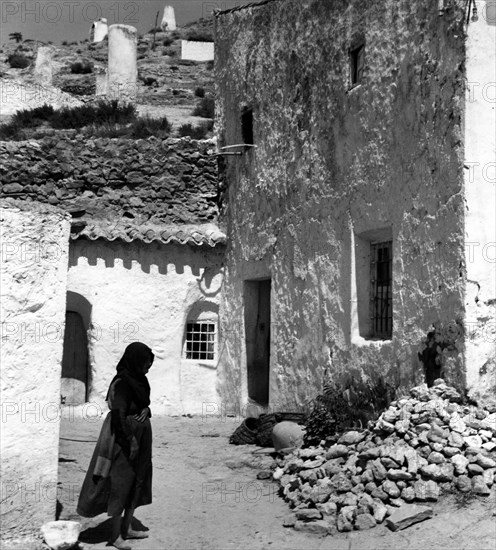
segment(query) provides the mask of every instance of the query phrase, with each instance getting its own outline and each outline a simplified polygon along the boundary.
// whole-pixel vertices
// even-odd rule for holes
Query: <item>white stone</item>
[[[466,436],[463,438],[467,446],[470,447],[478,448],[482,446],[482,440],[480,436],[476,435],[472,435],[470,436]]]
[[[433,510],[429,507],[410,504],[405,504],[396,511],[392,513],[386,521],[386,525],[394,531],[404,529],[415,523],[431,518],[433,515]]]
[[[460,418],[458,414],[454,413],[456,414],[450,419],[449,425],[450,429],[456,432],[461,434],[462,433],[466,430],[466,425],[464,421]]]
[[[450,458],[452,464],[454,465],[455,469],[457,475],[461,475],[466,473],[466,469],[468,464],[469,464],[469,460],[463,455],[461,454],[457,454]]]
[[[59,521],[46,522],[41,528],[42,534],[47,545],[53,550],[67,550],[73,547],[77,543],[81,528],[81,523],[74,521]]]

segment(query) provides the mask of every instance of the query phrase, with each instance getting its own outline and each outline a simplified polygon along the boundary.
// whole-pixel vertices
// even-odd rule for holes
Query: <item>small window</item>
[[[216,325],[214,322],[202,321],[187,323],[186,340],[186,359],[199,360],[215,360],[216,330]]]
[[[363,78],[364,62],[365,52],[365,48],[364,44],[363,44],[355,48],[350,51],[350,64],[351,86],[355,86],[361,83]]]
[[[371,243],[370,257],[371,259],[371,276],[370,280],[371,284],[370,296],[371,300],[370,308],[371,316],[371,336],[383,339],[390,339],[392,335],[392,241],[384,241],[386,242]]]
[[[241,122],[242,138],[244,143],[250,145],[254,143],[253,134],[253,109],[248,107],[244,107],[242,111],[241,116]]]

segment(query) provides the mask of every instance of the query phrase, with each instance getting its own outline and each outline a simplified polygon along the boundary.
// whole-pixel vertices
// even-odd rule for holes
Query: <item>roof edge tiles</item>
[[[223,10],[214,10],[214,16],[217,17],[226,14],[247,9],[254,7],[259,7],[269,3],[281,1],[283,0],[263,0],[259,2],[254,2],[231,8]]]
[[[226,234],[213,224],[179,225],[139,225],[133,224],[113,225],[107,221],[90,220],[81,229],[79,224],[74,224],[71,233],[71,240],[84,239],[94,240],[101,239],[112,241],[121,240],[126,242],[141,241],[146,243],[159,242],[165,244],[174,243],[185,245],[207,246],[212,247],[226,244]]]

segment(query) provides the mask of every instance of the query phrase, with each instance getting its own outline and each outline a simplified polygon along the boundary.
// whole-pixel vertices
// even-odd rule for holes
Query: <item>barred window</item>
[[[188,322],[186,328],[186,345],[185,349],[186,355],[186,359],[201,360],[215,360],[216,330],[216,323],[207,321],[196,321],[194,322]]]
[[[392,336],[392,241],[384,241],[386,242],[371,243],[370,255],[371,263],[371,275],[370,279],[371,283],[370,297],[371,301],[370,307],[371,317],[371,336],[389,340]]]

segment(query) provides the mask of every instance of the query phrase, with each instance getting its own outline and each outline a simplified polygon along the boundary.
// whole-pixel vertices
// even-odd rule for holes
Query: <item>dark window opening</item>
[[[216,327],[215,323],[209,322],[196,322],[194,323],[187,323],[186,344],[186,359],[207,360],[214,360],[215,356],[215,349]]]
[[[387,241],[378,243],[371,244],[371,310],[371,336],[389,340],[392,336],[392,241]]]
[[[253,112],[252,108],[245,107],[242,111],[241,116],[241,121],[242,139],[245,144],[254,144],[253,135]]]
[[[365,51],[365,47],[363,44],[355,48],[350,51],[350,63],[351,85],[354,86],[360,84],[363,78],[364,62]]]

